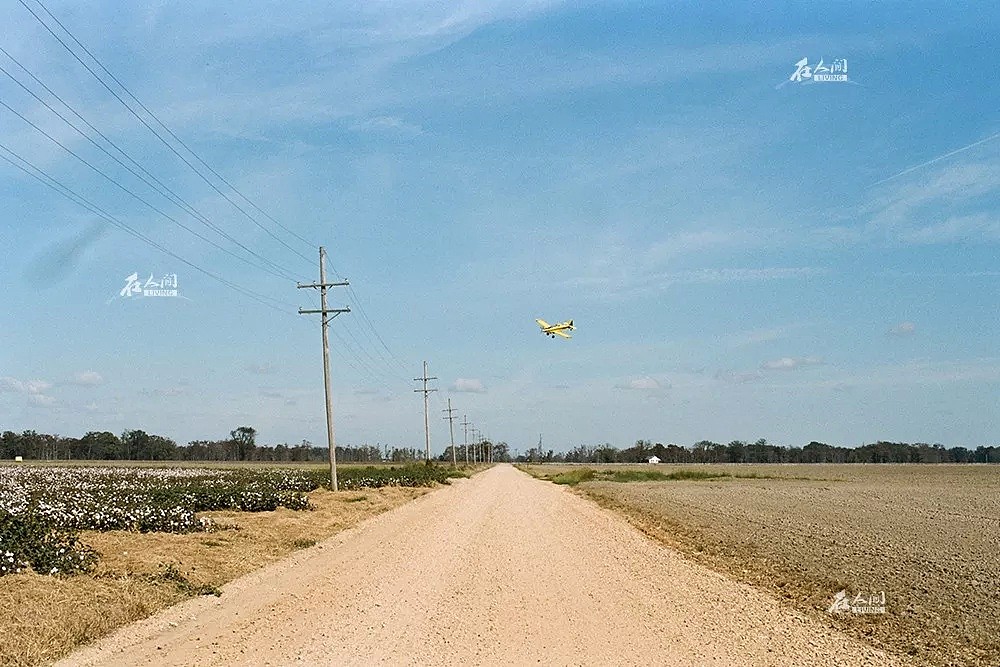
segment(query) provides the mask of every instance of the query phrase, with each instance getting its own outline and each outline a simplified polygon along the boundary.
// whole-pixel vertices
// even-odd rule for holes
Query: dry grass
[[[0,577],[0,647],[0,665],[23,667],[50,663],[77,647],[193,595],[212,592],[225,583],[326,538],[365,519],[398,506],[428,492],[428,488],[388,487],[336,494],[320,489],[309,494],[315,510],[297,512],[285,509],[263,513],[213,512],[205,513],[228,527],[217,532],[184,534],[108,532],[83,532],[82,540],[97,549],[102,559],[92,575],[60,578],[29,574]]]
[[[770,592],[811,615],[888,650],[903,653],[930,665],[1000,666],[1000,638],[995,631],[1000,608],[996,585],[1000,562],[1000,470],[996,466],[932,465],[742,465],[738,466],[694,466],[702,470],[715,468],[731,473],[757,473],[761,477],[639,483],[583,482],[574,488],[605,506],[622,513],[642,530],[704,564]],[[826,612],[835,592],[844,588],[852,592],[885,590],[889,613],[875,616],[833,615]],[[529,471],[550,476],[564,470],[546,466]]]

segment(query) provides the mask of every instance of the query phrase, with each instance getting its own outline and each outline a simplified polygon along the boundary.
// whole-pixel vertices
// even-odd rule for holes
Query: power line
[[[147,115],[198,162],[250,206],[277,226],[307,245],[314,245],[269,214],[237,188],[209,164],[173,131],[154,113],[69,30],[46,6],[41,0],[35,2],[61,30]],[[312,261],[290,246],[258,221],[252,215],[220,189],[183,155],[115,90],[64,40],[58,35],[46,21],[23,0],[19,0],[20,4],[45,28],[47,32],[117,100],[162,143],[216,192],[256,225],[273,238],[305,261]],[[390,364],[395,363],[405,372],[406,366],[390,349],[362,305],[357,293],[349,286],[349,292],[363,320],[381,346],[376,352]],[[373,359],[366,349],[348,328],[349,333],[368,356]],[[120,148],[101,134],[105,140],[134,163]],[[38,82],[72,111],[76,113],[72,108],[45,86]],[[358,356],[358,362],[364,363]],[[239,243],[230,237],[234,243]]]
[[[50,111],[120,166],[128,171],[148,186],[220,235],[238,246],[265,264],[285,273],[282,275],[263,265],[258,267],[278,277],[284,279],[295,280],[294,273],[257,253],[221,229],[138,163],[60,98],[56,96],[58,100],[120,153],[141,170],[142,174],[123,162],[25,85],[0,65],[0,73],[4,74]],[[37,82],[51,92],[47,87],[1,47],[3,53],[25,71]],[[54,141],[51,137],[42,131],[20,114],[14,113]],[[155,186],[149,179],[155,180]],[[7,104],[3,105],[13,111]],[[65,150],[69,150],[64,146],[60,145]]]
[[[292,247],[257,220],[219,188],[182,154],[138,113],[96,72],[23,0],[19,0],[20,4],[111,94],[165,146],[214,190],[252,222],[286,248],[307,262],[312,262],[306,256]],[[40,0],[34,0],[44,11],[130,98],[158,124],[162,127],[192,155],[203,164],[207,164],[183,142],[154,114],[116,77],[56,18]],[[229,187],[244,199],[250,201],[214,171],[210,169]],[[280,226],[291,233],[287,228],[275,221]]]
[[[386,360],[396,364],[401,369],[405,372],[407,367],[404,362],[390,350],[380,334],[377,327],[373,323],[367,314],[361,303],[360,299],[350,286],[348,290],[362,317],[362,319],[368,326],[381,346],[389,356],[385,357],[380,350],[379,352]]]
[[[248,290],[209,271],[180,256],[116,218],[49,175],[2,143],[0,143],[0,149],[15,158],[18,163],[0,154],[1,159],[63,196],[93,213],[113,225],[203,274],[271,308],[287,314],[293,314],[293,311],[287,311],[273,304],[289,305],[267,296]]]
[[[140,108],[160,127],[212,174],[254,209],[276,225],[305,244],[313,247],[311,243],[266,212],[238,189],[209,164],[173,131],[154,113],[69,30],[47,7],[41,0],[34,1],[74,43]],[[129,104],[52,29],[24,0],[19,0],[21,5],[110,93],[160,141],[221,196],[249,219],[284,246],[306,261],[311,261],[275,235],[217,187],[194,165],[177,150]],[[349,292],[363,320],[387,354],[386,361],[396,363],[405,373],[406,365],[389,348],[366,312],[353,288],[349,287]]]
[[[234,253],[189,227],[126,187],[78,154],[2,100],[0,100],[0,106],[8,110],[34,129],[113,185],[154,211],[183,229],[220,250],[242,261],[249,261]]]
[[[382,353],[382,350],[378,350],[380,355],[388,362],[397,365],[404,373],[408,373],[406,363],[391,351],[380,334],[377,328],[369,317],[366,310],[363,305],[360,298],[356,293],[351,285],[348,285],[348,292],[364,322],[366,323],[369,329],[388,355]],[[330,265],[335,274],[342,275],[332,263]]]

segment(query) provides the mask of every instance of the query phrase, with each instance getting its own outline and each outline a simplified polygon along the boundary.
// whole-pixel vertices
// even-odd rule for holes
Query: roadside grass
[[[149,616],[184,599],[199,595],[219,595],[223,584],[284,557],[294,551],[310,547],[343,530],[431,491],[432,485],[411,487],[391,486],[364,489],[364,493],[334,493],[322,487],[308,494],[311,511],[295,511],[283,507],[265,512],[216,511],[203,513],[219,526],[211,532],[180,533],[109,531],[81,531],[80,540],[101,555],[92,573],[74,576],[43,576],[30,571],[0,578],[0,638],[0,666],[29,667],[54,662],[79,646],[92,641],[124,625]],[[448,471],[448,476],[466,476],[470,471]]]
[[[617,469],[602,469],[582,468],[565,471],[555,471],[549,472],[537,466],[519,466],[519,468],[538,478],[547,480],[557,484],[573,486],[586,482],[606,481],[624,483],[635,482],[682,481],[694,481],[736,479],[781,479],[780,477],[756,473],[738,473],[715,470],[698,470],[682,469],[669,472],[631,468]],[[790,479],[804,479],[797,477]]]

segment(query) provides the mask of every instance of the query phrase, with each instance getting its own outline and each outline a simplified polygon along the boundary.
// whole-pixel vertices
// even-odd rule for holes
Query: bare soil
[[[523,664],[737,665],[905,665],[911,662],[888,654],[783,604],[777,597],[713,571],[652,540],[614,514],[562,487],[532,478],[508,465],[501,465],[421,497],[222,587],[222,596],[195,598],[122,630],[68,657],[62,665],[282,665],[289,664],[386,665]]]
[[[772,479],[725,478],[713,480],[636,483],[588,482],[574,488],[626,516],[639,528],[697,561],[772,594],[817,619],[885,649],[910,655],[928,665],[998,666],[1000,658],[1000,467],[979,465],[884,465],[683,466],[687,469],[722,471],[737,475],[756,475]],[[884,591],[888,602],[886,615],[829,614],[834,594],[844,588],[849,592]],[[543,466],[532,469],[548,476],[566,468]],[[675,467],[658,466],[668,473]]]

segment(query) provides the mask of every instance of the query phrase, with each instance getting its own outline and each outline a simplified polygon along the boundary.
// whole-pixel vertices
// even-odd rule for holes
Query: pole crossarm
[[[429,418],[428,415],[428,399],[429,393],[436,391],[436,389],[427,387],[428,381],[439,379],[436,377],[427,376],[427,362],[423,361],[423,373],[422,377],[414,378],[414,381],[423,382],[422,388],[413,390],[416,393],[423,393],[424,413],[425,439],[425,460],[429,462],[430,458]]]
[[[298,314],[321,314],[322,344],[327,435],[329,451],[330,478],[331,488],[335,492],[339,490],[336,462],[336,445],[333,420],[333,403],[332,399],[329,354],[328,328],[330,320],[342,313],[350,312],[349,307],[333,309],[327,307],[327,291],[329,287],[345,286],[350,285],[348,281],[330,283],[326,282],[325,264],[326,252],[322,245],[319,249],[319,269],[320,277],[318,283],[304,284],[297,283],[297,288],[319,288],[321,298],[321,307],[317,309],[307,309],[299,308]]]
[[[454,435],[454,422],[456,409],[452,408],[450,397],[448,400],[448,408],[441,411],[447,413],[447,416],[443,418],[449,422],[449,427],[451,447],[453,463],[453,467],[457,467],[457,458],[455,450]]]
[[[349,281],[341,281],[343,282],[327,283],[319,283],[305,284],[297,283],[296,287],[300,289],[303,288],[319,288],[341,286],[347,286],[350,284]]]
[[[469,427],[471,423],[467,421],[467,415],[463,415],[463,420],[461,424],[464,430],[464,449],[465,453],[466,465],[470,464],[469,463],[469,452],[468,435]]]

